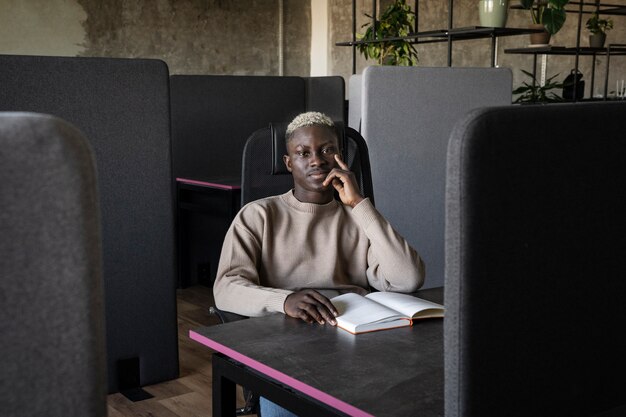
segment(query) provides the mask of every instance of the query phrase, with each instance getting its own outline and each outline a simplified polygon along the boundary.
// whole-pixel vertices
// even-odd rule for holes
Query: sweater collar
[[[328,213],[336,210],[340,203],[335,200],[325,204],[321,204],[307,203],[301,202],[294,196],[293,189],[280,196],[282,200],[289,206],[301,212],[316,214],[321,213]]]

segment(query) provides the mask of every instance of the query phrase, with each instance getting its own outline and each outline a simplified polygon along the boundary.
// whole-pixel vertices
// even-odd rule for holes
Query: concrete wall
[[[84,9],[75,0],[0,0],[0,54],[47,55],[74,56],[84,51],[85,32],[82,23],[87,17]]]
[[[280,75],[279,0],[0,0],[0,53],[50,55],[162,58],[168,65],[172,74],[231,74]],[[309,76],[311,72],[311,0],[283,0],[283,75]],[[313,0],[314,5],[323,2],[328,14],[327,49],[321,48],[327,58],[326,75],[342,75],[347,81],[352,72],[351,48],[334,46],[336,42],[351,40],[352,20],[352,0]],[[533,56],[504,54],[503,49],[523,47],[529,43],[527,35],[499,38],[498,64],[513,69],[515,87],[526,79],[519,69],[532,70]],[[490,66],[490,39],[454,42],[453,65],[483,67]],[[421,0],[418,5],[420,31],[447,28],[448,0]],[[479,25],[477,0],[454,0],[454,27]],[[447,62],[447,45],[442,43],[418,45],[420,66],[445,66]],[[562,81],[574,66],[574,57],[547,56],[547,76],[560,73],[557,79]],[[570,13],[565,26],[552,40],[552,45],[575,46],[577,15]],[[616,80],[626,79],[626,57],[615,57],[611,64],[610,88],[614,89]],[[626,16],[614,16],[615,29],[608,33],[608,42],[626,42]],[[529,14],[523,10],[509,10],[508,27],[527,27]],[[372,0],[357,0],[357,31],[368,19],[364,14],[372,11]],[[581,57],[580,64],[588,91],[591,78],[591,57]],[[597,87],[602,86],[606,58],[598,58],[596,63]],[[357,59],[357,73],[370,64],[359,55]],[[383,9],[393,0],[380,0]],[[587,46],[586,34],[583,29],[582,45]],[[322,75],[323,70],[314,68],[315,74]]]
[[[280,0],[74,0],[0,0],[0,53],[27,54],[157,58],[166,61],[172,74],[221,74],[280,75],[278,13]],[[283,39],[284,75],[310,75],[310,2],[298,0],[283,0]]]

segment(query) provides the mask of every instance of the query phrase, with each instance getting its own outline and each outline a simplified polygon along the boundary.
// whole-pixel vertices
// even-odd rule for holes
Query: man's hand
[[[354,173],[350,171],[348,166],[337,153],[335,159],[341,169],[334,168],[328,175],[323,184],[326,188],[330,183],[338,192],[342,203],[354,208],[357,204],[363,200],[358,187]]]
[[[290,294],[286,299],[284,305],[284,310],[286,314],[292,317],[299,318],[308,323],[318,322],[320,324],[328,323],[334,326],[336,323],[335,317],[338,313],[336,309],[327,297],[312,289],[306,289]]]

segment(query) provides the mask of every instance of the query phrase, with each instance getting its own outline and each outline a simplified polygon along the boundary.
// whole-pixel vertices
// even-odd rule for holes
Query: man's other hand
[[[290,294],[286,299],[284,305],[284,310],[286,314],[292,317],[300,319],[308,323],[312,323],[316,322],[320,324],[328,323],[334,326],[336,323],[335,317],[338,313],[336,309],[327,297],[312,289],[305,289]]]
[[[349,167],[341,158],[337,153],[335,159],[340,168],[334,168],[328,175],[323,184],[326,187],[331,184],[336,189],[343,204],[347,205],[354,208],[363,198],[359,190],[354,173],[350,171]]]

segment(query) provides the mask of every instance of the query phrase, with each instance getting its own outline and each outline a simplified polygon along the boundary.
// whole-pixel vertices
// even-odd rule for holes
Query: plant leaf
[[[542,21],[547,31],[552,35],[556,34],[560,30],[564,24],[566,19],[566,13],[563,9],[546,8],[542,15]]]

